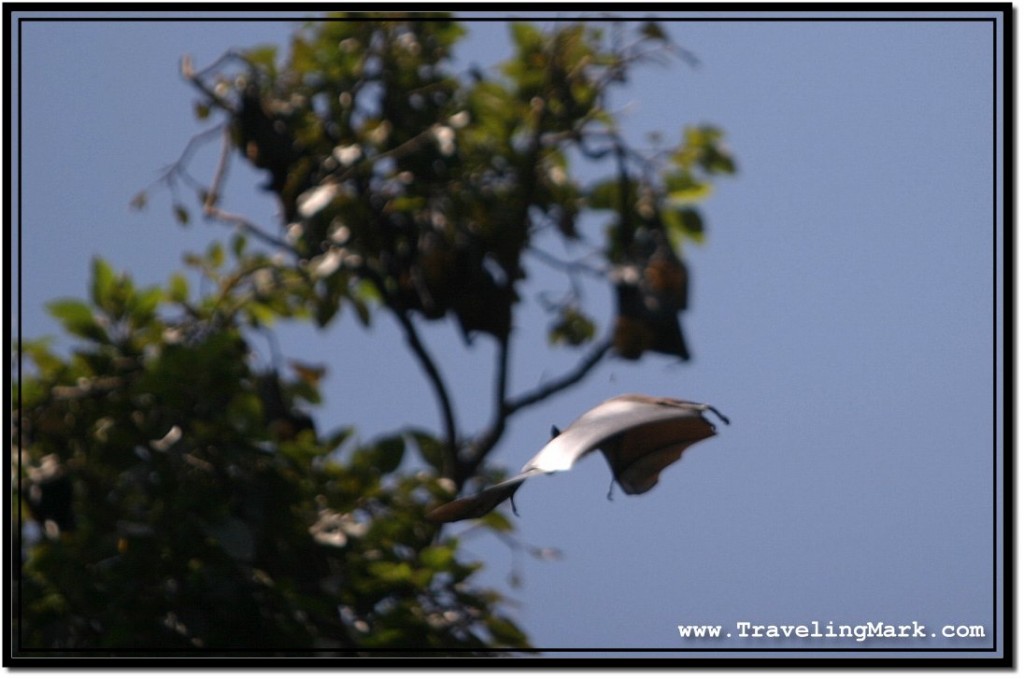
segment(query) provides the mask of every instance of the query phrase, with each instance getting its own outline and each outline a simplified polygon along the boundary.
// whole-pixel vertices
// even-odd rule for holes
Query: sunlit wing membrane
[[[714,425],[702,416],[709,409],[727,423],[727,419],[709,405],[667,398],[658,398],[640,395],[625,395],[608,400],[587,412],[554,438],[536,455],[527,462],[520,474],[476,494],[455,500],[433,510],[426,516],[431,521],[448,522],[483,516],[503,501],[512,497],[521,484],[530,476],[569,470],[579,458],[596,449],[601,449],[612,470],[615,479],[627,494],[642,494],[657,484],[661,470],[680,458],[687,446],[716,434]]]

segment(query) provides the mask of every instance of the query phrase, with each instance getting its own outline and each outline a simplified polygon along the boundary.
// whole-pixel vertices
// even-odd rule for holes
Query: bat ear
[[[557,428],[558,427],[553,425],[551,428],[551,435],[552,439],[555,438],[561,434],[561,431]]]

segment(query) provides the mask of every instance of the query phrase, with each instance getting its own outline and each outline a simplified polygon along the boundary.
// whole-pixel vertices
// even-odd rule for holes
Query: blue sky
[[[513,612],[538,647],[568,649],[672,649],[670,657],[703,657],[745,648],[798,651],[912,649],[914,658],[932,650],[989,646],[993,640],[994,393],[994,264],[1001,251],[1002,212],[994,205],[993,115],[993,24],[979,21],[675,21],[665,24],[677,41],[699,57],[701,65],[643,69],[617,99],[633,139],[655,130],[674,140],[684,124],[713,123],[725,129],[741,173],[721,181],[703,209],[709,232],[706,244],[685,250],[693,277],[691,306],[682,319],[694,360],[686,365],[651,356],[638,364],[609,360],[578,387],[517,417],[492,460],[515,470],[545,442],[551,424],[562,426],[610,395],[635,391],[713,403],[733,420],[717,437],[692,448],[649,495],[605,499],[610,472],[596,455],[569,473],[526,484],[517,496],[519,537],[527,544],[561,549],[561,560],[539,561],[484,536],[466,535],[467,553],[488,563],[480,579],[504,590],[517,602]],[[294,25],[286,22],[68,22],[22,24],[21,308],[24,337],[57,334],[42,305],[54,297],[84,297],[91,255],[99,254],[143,283],[159,283],[181,267],[181,254],[228,235],[227,229],[201,221],[184,230],[173,223],[168,193],[156,191],[141,214],[127,207],[202,127],[192,116],[193,95],[178,75],[178,59],[187,52],[200,67],[230,48],[285,42]],[[436,405],[393,324],[382,317],[369,333],[350,322],[325,334],[283,327],[279,339],[285,356],[329,365],[325,407],[317,416],[326,428],[355,422],[363,439],[407,425],[438,428]],[[863,643],[811,638],[798,643],[738,637],[736,623],[805,624],[921,623],[937,633],[943,625],[984,625],[989,638]],[[425,334],[452,387],[464,430],[486,427],[491,346],[479,340],[468,356],[454,327],[432,325]],[[529,313],[517,331],[512,388],[521,392],[573,365],[574,353],[533,349],[546,332],[541,316]],[[490,66],[506,56],[506,27],[499,23],[471,23],[458,63]],[[273,201],[253,188],[262,178],[234,164],[226,207],[275,225]],[[703,645],[679,639],[678,624],[722,625],[733,637]],[[194,161],[196,176],[213,168],[216,143]],[[593,289],[588,298],[594,309],[608,303],[607,291]],[[561,282],[536,268],[537,290]],[[724,16],[662,13],[664,19]],[[519,588],[507,584],[514,569],[522,575]]]

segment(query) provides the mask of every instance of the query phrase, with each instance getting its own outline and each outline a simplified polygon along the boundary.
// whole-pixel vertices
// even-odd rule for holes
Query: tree
[[[225,140],[220,165],[208,182],[191,178],[185,153],[164,178],[176,193],[183,181],[195,186],[204,218],[237,227],[229,242],[185,259],[209,281],[210,293],[195,297],[180,274],[160,288],[140,290],[101,259],[95,260],[89,301],[58,300],[49,309],[82,344],[65,360],[37,341],[20,345],[33,370],[15,386],[21,482],[14,511],[39,533],[23,539],[21,642],[26,649],[169,647],[292,649],[330,648],[364,653],[383,648],[474,649],[527,647],[526,637],[504,611],[502,596],[472,583],[479,565],[461,560],[458,540],[422,519],[428,510],[473,483],[501,477],[486,461],[516,413],[573,386],[611,353],[632,361],[651,351],[689,359],[678,318],[688,299],[682,243],[704,239],[703,221],[696,207],[716,175],[734,173],[734,163],[714,126],[687,127],[674,148],[631,147],[605,102],[637,65],[686,54],[654,23],[561,23],[545,30],[525,22],[510,25],[514,51],[497,76],[453,73],[449,56],[464,30],[445,13],[335,15],[299,28],[283,58],[273,46],[231,53],[200,71],[184,60],[182,72],[198,93],[197,117],[216,120]],[[437,399],[441,431],[403,430],[368,444],[353,443],[352,428],[318,432],[310,413],[319,399],[320,368],[299,363],[259,369],[250,356],[251,343],[281,319],[305,320],[325,328],[351,315],[368,325],[379,313],[394,317]],[[582,351],[577,365],[525,394],[508,393],[511,333],[529,273],[527,258],[566,274],[566,292],[548,303],[550,342]],[[423,323],[457,322],[469,351],[494,351],[493,420],[475,434],[460,430],[447,383],[421,333]],[[267,175],[265,186],[280,202],[281,225],[269,228],[222,208],[223,176],[237,154]],[[587,280],[615,288],[614,321],[602,334],[580,291]],[[545,246],[561,239],[585,255],[571,262],[552,255]],[[484,518],[482,526],[508,538],[513,525],[499,512]],[[607,171],[607,178],[584,185],[573,170],[580,163]],[[407,450],[419,452],[421,470],[403,468]],[[187,224],[190,208],[176,197],[175,216]]]

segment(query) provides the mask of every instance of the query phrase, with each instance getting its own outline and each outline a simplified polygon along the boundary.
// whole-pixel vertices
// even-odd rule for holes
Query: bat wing
[[[595,450],[626,435],[626,442],[634,446],[649,447],[642,444],[644,430],[654,430],[663,439],[671,438],[672,423],[676,423],[678,435],[682,437],[705,433],[689,442],[693,442],[715,435],[715,426],[701,415],[709,409],[718,414],[711,406],[692,402],[630,394],[609,399],[583,415],[558,436],[554,438],[533,458],[524,465],[523,472],[535,469],[548,473],[569,470],[578,459]],[[614,473],[626,468],[635,456],[628,456],[623,452],[615,455],[616,463],[609,459]],[[659,423],[670,423],[663,426]]]
[[[444,523],[482,517],[491,511],[504,500],[512,498],[517,490],[526,479],[538,472],[524,472],[503,482],[486,488],[475,494],[460,498],[442,505],[428,512],[426,516],[427,520],[438,523]]]
[[[645,493],[657,484],[661,471],[679,459],[687,447],[692,444],[715,435],[715,426],[700,416],[683,416],[674,419],[658,420],[637,426],[607,440],[600,446],[616,480],[626,493],[632,495]]]
[[[584,414],[554,438],[525,464],[520,474],[476,494],[455,500],[432,510],[426,517],[434,522],[448,522],[483,516],[503,501],[512,497],[521,484],[532,475],[570,470],[577,460],[596,449],[602,450],[617,481],[627,494],[640,494],[655,486],[661,471],[680,457],[687,446],[715,434],[715,426],[702,416],[709,409],[728,423],[726,419],[709,405],[667,398],[657,398],[639,395],[624,395],[606,401]]]

